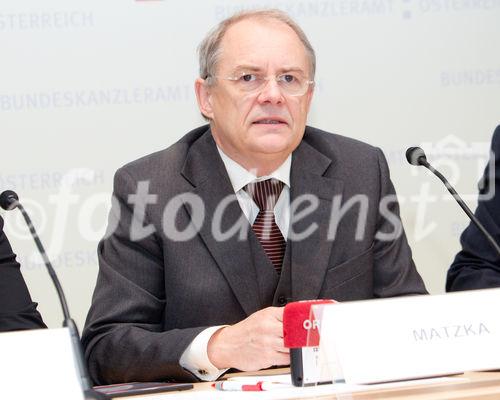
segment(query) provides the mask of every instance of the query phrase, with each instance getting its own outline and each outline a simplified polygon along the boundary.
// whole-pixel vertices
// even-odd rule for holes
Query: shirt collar
[[[290,188],[290,175],[292,154],[290,154],[284,162],[274,171],[268,175],[258,177],[243,167],[228,156],[217,146],[218,151],[224,164],[234,191],[236,193],[242,189],[248,184],[255,181],[262,181],[270,178],[274,178],[282,182]]]

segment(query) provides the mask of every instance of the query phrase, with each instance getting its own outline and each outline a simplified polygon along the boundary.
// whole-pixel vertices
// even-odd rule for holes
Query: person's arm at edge
[[[460,240],[462,248],[457,254],[447,274],[446,288],[447,292],[496,287],[500,287],[500,257],[492,246],[474,224],[471,222],[461,235]],[[477,207],[475,211],[475,215],[497,242],[500,243],[500,194],[496,193],[500,186],[500,126],[496,127],[491,144],[492,157],[485,169],[479,194],[480,194]],[[493,170],[489,167],[493,166]]]
[[[16,256],[13,252],[10,244],[3,230],[4,221],[0,216],[0,331],[8,331],[34,329],[47,328],[36,308],[37,304],[32,301],[26,284],[21,273],[19,264],[16,260]]]

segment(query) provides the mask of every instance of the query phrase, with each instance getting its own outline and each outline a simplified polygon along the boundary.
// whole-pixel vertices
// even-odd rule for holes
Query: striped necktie
[[[275,221],[274,208],[277,201],[284,186],[283,182],[273,179],[249,183],[244,189],[253,199],[259,208],[259,212],[252,226],[253,230],[278,274],[280,275],[286,244],[280,230]]]

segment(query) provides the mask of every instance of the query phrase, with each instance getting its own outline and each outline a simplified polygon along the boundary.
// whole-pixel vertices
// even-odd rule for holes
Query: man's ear
[[[205,80],[198,77],[195,82],[195,91],[199,108],[201,113],[208,119],[213,119],[213,113],[212,106],[210,102],[211,94],[211,88]]]

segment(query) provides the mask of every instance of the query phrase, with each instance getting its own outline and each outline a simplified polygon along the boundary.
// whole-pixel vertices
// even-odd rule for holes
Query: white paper
[[[247,384],[246,383],[250,384],[258,382],[268,382],[292,385],[291,376],[290,374],[283,374],[279,375],[275,375],[257,376],[258,375],[251,376],[236,376],[228,378],[228,380]]]
[[[44,399],[57,400],[83,400],[83,394],[79,382],[71,345],[69,332],[67,328],[59,329],[45,329],[0,333],[0,398],[7,400]]]

